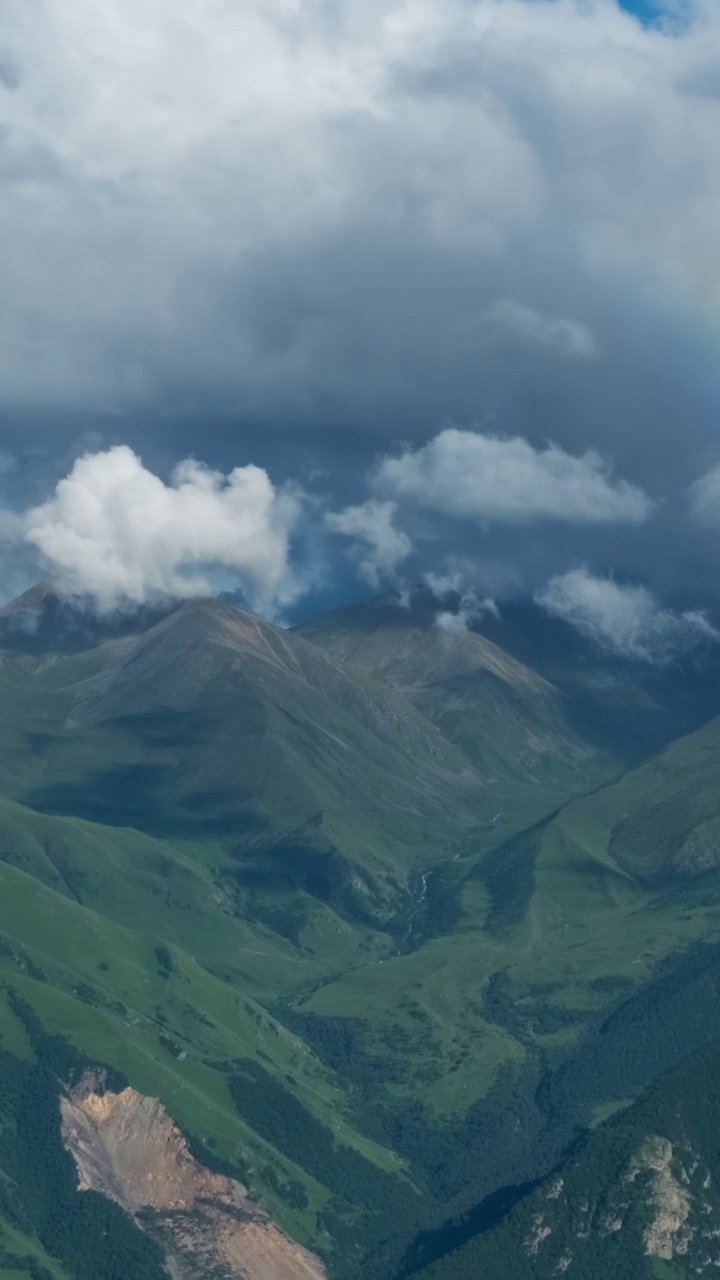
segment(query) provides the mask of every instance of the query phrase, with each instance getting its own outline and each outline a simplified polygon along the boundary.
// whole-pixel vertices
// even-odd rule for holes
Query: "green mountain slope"
[[[336,848],[344,855],[401,872],[421,861],[424,850],[443,850],[454,834],[482,819],[491,807],[487,791],[464,757],[409,704],[367,677],[348,675],[314,645],[219,602],[203,601],[183,605],[141,634],[112,638],[81,652],[5,653],[3,664],[2,780],[5,793],[41,809],[135,827],[157,835],[215,834],[239,847],[262,846],[265,832],[313,831],[317,848]]]
[[[182,1129],[231,1165],[295,1238],[328,1250],[330,1241],[317,1235],[319,1215],[331,1208],[339,1223],[354,1224],[359,1241],[368,1228],[368,1217],[382,1239],[379,1201],[405,1203],[412,1229],[417,1195],[409,1189],[400,1159],[353,1128],[341,1083],[303,1044],[239,989],[213,977],[185,951],[151,935],[117,925],[8,864],[0,866],[0,1048],[31,1059],[35,1056],[19,1006],[31,1010],[48,1035],[60,1035],[91,1061],[109,1063],[145,1095],[161,1097]]]
[[[617,1001],[623,989],[647,981],[664,958],[718,931],[717,888],[708,883],[692,897],[688,876],[649,873],[649,864],[683,827],[672,856],[683,861],[703,838],[703,866],[712,862],[712,812],[718,795],[713,726],[673,745],[655,761],[563,804],[538,822],[534,815],[551,797],[546,782],[526,771],[524,792],[535,790],[534,799],[517,804],[526,828],[518,833],[495,828],[494,839],[472,833],[457,846],[452,861],[426,875],[402,954],[382,959],[382,983],[370,968],[355,968],[308,996],[303,1011],[321,1021],[307,1025],[318,1037],[348,1010],[359,1019],[354,1034],[375,1058],[391,1063],[399,1039],[412,1047],[402,1079],[385,1086],[398,1099],[418,1099],[438,1115],[458,1114],[485,1099],[502,1071],[533,1071],[540,1057],[568,1053]],[[423,707],[452,734],[454,714],[468,737],[487,731],[488,752],[501,740],[496,725],[516,688],[524,689],[523,718],[514,721],[527,737],[536,723],[545,729],[550,764],[569,786],[566,750],[577,714],[567,698],[471,631],[445,632],[433,623],[438,608],[421,595],[413,610],[399,607],[396,598],[337,612],[303,627],[301,631],[344,662],[347,670],[366,667]],[[457,679],[474,681],[474,702],[455,700]],[[627,849],[634,829],[645,866],[631,866]],[[690,796],[711,824],[692,831]],[[673,822],[667,815],[678,793]],[[662,845],[651,824],[662,826]]]
[[[713,719],[701,729],[672,743],[665,751],[642,768],[628,774],[593,803],[586,803],[588,820],[608,828],[607,856],[622,872],[648,885],[680,884],[720,866],[720,795],[717,784],[718,754],[720,747],[720,719]]]
[[[513,749],[532,776],[566,770],[588,753],[632,766],[663,749],[672,739],[695,730],[720,711],[720,659],[717,646],[710,640],[681,662],[661,664],[633,660],[600,648],[565,620],[551,617],[530,599],[505,600],[498,610],[484,606],[468,621],[460,594],[451,590],[439,595],[420,585],[409,592],[397,592],[312,619],[298,628],[299,633],[323,646],[341,662],[363,668],[425,700],[433,718],[445,715],[452,730],[456,680],[459,712],[465,700],[468,713],[459,715],[455,727],[473,743],[472,723],[476,724],[476,745],[483,743],[482,716],[500,711],[486,740],[502,744],[509,728],[521,735],[503,758],[512,766]],[[472,717],[475,698],[478,716]]]
[[[416,1273],[419,1280],[485,1280],[546,1280],[564,1274],[571,1280],[689,1280],[693,1275],[705,1280],[716,1274],[720,1261],[720,1201],[717,1188],[720,1177],[720,1100],[717,1087],[720,1053],[718,1047],[691,1057],[659,1078],[634,1104],[618,1102],[616,1113],[592,1131],[577,1152],[517,1205],[499,1226]]]
[[[41,589],[0,616],[0,1124],[0,1193],[2,1247],[74,1279],[79,1265],[51,1234],[40,1202],[18,1217],[18,1188],[31,1186],[18,1135],[30,1121],[21,1099],[32,1088],[53,1116],[63,1079],[82,1062],[104,1063],[142,1093],[156,1096],[208,1159],[226,1162],[290,1234],[328,1259],[331,1280],[400,1280],[440,1254],[471,1259],[488,1242],[495,1206],[519,1201],[499,1230],[508,1231],[529,1201],[515,1186],[538,1181],[540,1195],[553,1168],[581,1159],[578,1137],[622,1104],[628,1117],[646,1090],[717,1039],[720,915],[715,721],[624,774],[622,741],[610,751],[567,691],[479,634],[435,625],[435,617],[372,602],[289,633],[217,601],[191,602],[163,613],[104,623]],[[73,1214],[73,1181],[53,1129],[51,1161]],[[485,1280],[506,1280],[495,1260],[478,1273]],[[96,1280],[115,1280],[104,1259]]]
[[[327,651],[347,672],[365,672],[406,697],[474,762],[491,785],[497,800],[493,817],[496,827],[507,830],[514,824],[510,815],[522,811],[525,826],[621,768],[615,757],[586,739],[573,721],[573,709],[566,695],[541,675],[459,621],[457,615],[441,611],[433,595],[418,591],[401,604],[395,594],[329,613],[298,628],[298,633]]]
[[[272,1003],[395,948],[385,920],[408,892],[403,883],[414,862],[434,858],[485,812],[480,783],[466,760],[412,708],[369,679],[352,680],[316,649],[229,607],[210,603],[184,607],[140,632],[45,648],[10,643],[3,657],[2,769],[6,792],[30,801],[0,800],[0,858],[7,912],[2,956],[8,993],[28,1002],[49,1034],[62,1034],[83,1053],[122,1071],[139,1091],[159,1095],[182,1127],[236,1165],[282,1224],[298,1238],[327,1253],[344,1233],[353,1232],[353,1252],[378,1249],[405,1216],[408,1232],[416,1229],[424,1198],[404,1180],[402,1160],[386,1144],[359,1134],[345,1083],[248,997]]]
[[[497,614],[487,610],[472,623],[472,629],[536,671],[565,694],[581,734],[607,747],[631,765],[661,750],[670,741],[697,728],[720,712],[720,652],[712,637],[679,660],[656,663],[639,661],[599,646],[569,622],[551,616],[530,599],[505,600]]]

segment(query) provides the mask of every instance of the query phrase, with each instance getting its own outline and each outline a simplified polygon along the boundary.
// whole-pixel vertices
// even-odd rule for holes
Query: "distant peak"
[[[173,604],[161,607],[145,605],[112,615],[100,614],[93,599],[90,595],[65,595],[50,583],[40,582],[0,609],[0,645],[6,649],[31,652],[69,652],[91,648],[107,639],[127,634],[136,634],[148,628],[177,606]]]
[[[460,615],[462,600],[460,593],[452,589],[438,594],[425,584],[420,583],[405,589],[392,591],[368,598],[363,601],[337,608],[314,618],[309,619],[296,628],[300,634],[311,636],[332,626],[339,625],[343,628],[349,626],[362,630],[373,631],[379,626],[397,631],[418,631],[431,634],[435,631],[439,614]]]
[[[36,584],[8,603],[0,608],[0,616],[6,616],[21,612],[40,609],[50,601],[57,601],[61,598],[57,590],[51,583],[44,581]]]

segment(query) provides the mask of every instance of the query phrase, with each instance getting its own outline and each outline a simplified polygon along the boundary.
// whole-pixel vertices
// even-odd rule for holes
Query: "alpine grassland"
[[[714,781],[720,725],[687,722],[691,698],[660,703],[653,688],[644,691],[652,750],[599,722],[597,706],[552,682],[549,660],[528,667],[519,642],[506,648],[480,631],[440,632],[422,611],[395,611],[386,600],[329,616],[292,633],[219,602],[193,601],[113,634],[7,635],[2,657],[0,751],[0,1206],[2,1274],[76,1279],[114,1280],[115,1232],[126,1233],[138,1278],[163,1273],[156,1246],[118,1206],[76,1191],[76,1174],[61,1141],[59,1099],[83,1070],[119,1080],[162,1102],[200,1160],[237,1178],[288,1234],[324,1259],[331,1280],[498,1279],[548,1274],[661,1276],[667,1257],[642,1251],[654,1204],[652,1160],[630,1175],[645,1140],[681,1141],[669,1118],[669,1088],[682,1088],[689,1145],[699,1119],[695,1099],[720,1041],[720,794]],[[595,1210],[596,1249],[571,1244],[586,1189],[597,1207],[627,1173],[627,1206]],[[47,1213],[53,1197],[95,1242],[92,1263],[80,1262]],[[608,1243],[599,1225],[622,1216],[628,1231]],[[549,1203],[554,1242],[533,1225]]]

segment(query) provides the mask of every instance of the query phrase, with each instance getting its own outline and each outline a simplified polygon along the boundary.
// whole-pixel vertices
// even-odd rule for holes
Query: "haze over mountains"
[[[671,668],[604,655],[568,626],[527,603],[487,611],[468,629],[458,597],[392,593],[285,630],[220,600],[191,600],[110,619],[39,586],[0,612],[0,926],[1,1238],[7,1272],[37,1276],[114,1278],[111,1238],[137,1251],[137,1277],[163,1275],[163,1256],[184,1258],[187,1276],[209,1274],[182,1239],[134,1193],[132,1214],[112,1181],[82,1194],[60,1136],[60,1091],[158,1098],[200,1159],[250,1192],[284,1231],[339,1280],[398,1280],[411,1274],[506,1280],[516,1276],[680,1276],[713,1273],[716,1171],[695,1096],[720,1045],[715,972],[720,964],[720,790],[717,786],[720,684],[713,645]],[[681,1187],[681,1225],[655,1229],[659,1177]],[[619,1168],[624,1179],[617,1232],[602,1205]],[[705,1160],[708,1185],[674,1164],[681,1139],[683,1169]],[[686,1107],[681,1137],[670,1100],[681,1086]],[[73,1229],[58,1232],[50,1206],[60,1204]],[[89,1241],[89,1262],[78,1258],[78,1232]]]

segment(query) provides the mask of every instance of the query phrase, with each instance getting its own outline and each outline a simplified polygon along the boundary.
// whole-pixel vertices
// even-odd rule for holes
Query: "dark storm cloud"
[[[168,486],[176,463],[193,453],[225,475],[252,462],[267,470],[275,490],[293,477],[335,518],[336,547],[318,553],[332,573],[354,524],[363,546],[378,549],[389,573],[471,561],[486,573],[530,584],[572,567],[573,555],[672,583],[671,559],[704,585],[716,553],[706,530],[688,519],[686,489],[718,461],[716,347],[709,322],[720,301],[718,104],[713,88],[720,61],[720,15],[716,5],[696,5],[692,23],[676,35],[643,26],[611,1],[437,0],[234,4],[226,0],[128,0],[10,0],[4,15],[0,71],[0,266],[0,442],[20,463],[2,482],[8,503],[18,508],[42,503],[78,455],[128,443]],[[423,448],[450,420],[460,430],[521,439],[541,453],[550,442],[576,460],[595,450],[620,483],[650,495],[654,512],[642,526],[567,531],[561,521],[533,538],[507,521],[502,529],[466,524],[372,488],[380,459]]]

